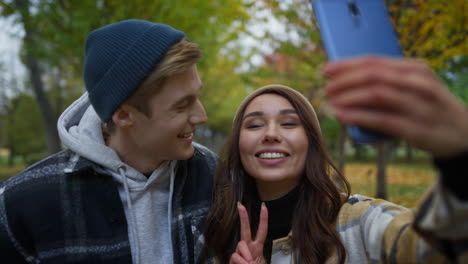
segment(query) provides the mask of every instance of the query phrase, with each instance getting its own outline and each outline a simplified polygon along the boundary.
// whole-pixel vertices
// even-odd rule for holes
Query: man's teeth
[[[258,156],[261,158],[266,159],[270,159],[281,158],[286,157],[286,155],[282,153],[262,153]]]
[[[188,138],[192,136],[192,133],[188,133],[188,134],[181,135],[180,137],[184,138]]]

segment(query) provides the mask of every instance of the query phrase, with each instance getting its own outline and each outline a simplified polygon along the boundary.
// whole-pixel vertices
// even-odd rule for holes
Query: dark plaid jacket
[[[131,263],[131,253],[124,210],[117,188],[117,183],[98,165],[67,150],[52,156],[30,167],[12,178],[0,183],[0,263],[10,263]],[[203,245],[202,232],[204,219],[210,205],[212,189],[212,181],[217,159],[216,155],[204,147],[197,146],[193,157],[186,161],[179,161],[174,184],[172,232],[175,263],[199,263]]]

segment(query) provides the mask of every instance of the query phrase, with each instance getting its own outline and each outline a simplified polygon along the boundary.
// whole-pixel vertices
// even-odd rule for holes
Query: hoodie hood
[[[106,146],[104,140],[101,127],[102,123],[98,116],[91,105],[86,92],[77,100],[66,109],[59,118],[58,123],[58,130],[61,141],[65,146],[81,156],[101,165],[110,170],[117,172],[117,169],[122,163],[116,152],[112,149]]]
[[[112,173],[118,181],[122,183],[122,179],[119,175],[119,168],[125,167],[125,174],[128,180],[130,190],[135,189],[143,189],[149,185],[159,182],[168,182],[169,178],[154,177],[157,175],[168,175],[160,172],[174,166],[171,161],[162,163],[160,167],[154,171],[150,177],[147,177],[122,161],[114,150],[106,145],[102,133],[102,122],[90,103],[87,91],[63,112],[58,121],[58,130],[61,141],[67,147],[79,155],[88,159],[102,166]]]

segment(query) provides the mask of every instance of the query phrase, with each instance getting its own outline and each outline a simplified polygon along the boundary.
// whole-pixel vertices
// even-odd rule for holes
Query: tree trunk
[[[24,45],[26,56],[26,65],[30,75],[30,79],[38,106],[42,115],[47,138],[48,152],[52,154],[60,151],[60,141],[56,125],[57,118],[52,108],[44,89],[43,83],[41,79],[41,73],[38,61],[33,51],[35,45],[34,40],[34,32],[31,25],[29,9],[30,5],[28,0],[16,0],[15,3],[20,11],[25,32],[24,41]]]
[[[30,54],[30,51],[26,50],[27,56],[27,67],[30,75],[31,81],[35,96],[37,102],[43,118],[47,138],[48,152],[52,154],[60,151],[60,141],[56,125],[57,121],[57,117],[53,111],[51,105],[47,96],[44,90],[39,67],[37,60],[34,55]]]
[[[344,177],[345,173],[345,150],[346,130],[346,125],[340,123],[340,128],[338,140],[337,145],[337,166],[338,172],[342,174]],[[333,176],[333,180],[337,187],[339,188],[343,188],[341,179],[338,175],[340,174],[335,173]]]
[[[405,143],[406,153],[406,161],[408,162],[412,162],[413,160],[413,148],[409,143]]]
[[[340,123],[340,129],[338,141],[338,158],[337,156],[338,162],[338,168],[340,172],[344,175],[345,164],[346,156],[345,150],[346,134],[346,125]]]
[[[9,148],[10,152],[8,158],[8,167],[11,168],[14,166],[14,159],[16,155],[16,151],[14,146],[10,145]]]
[[[18,98],[12,98],[11,100],[5,109],[6,109],[7,118],[6,121],[7,125],[6,134],[6,145],[10,152],[9,154],[8,161],[8,167],[13,167],[14,163],[14,159],[16,155],[16,148],[14,144],[14,131],[12,128],[14,127],[15,119],[13,118],[19,106],[19,102]]]
[[[377,152],[377,183],[376,198],[387,199],[387,190],[386,173],[387,161],[388,161],[386,153],[386,143],[384,142],[380,142],[376,144]]]
[[[363,151],[364,146],[362,144],[354,143],[353,144],[353,145],[355,152],[354,158],[358,161],[363,161],[364,157],[363,153],[364,149]]]

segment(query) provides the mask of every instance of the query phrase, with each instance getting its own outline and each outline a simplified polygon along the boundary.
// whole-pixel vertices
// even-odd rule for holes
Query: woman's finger
[[[263,202],[261,208],[260,213],[260,217],[259,224],[255,240],[263,246],[264,243],[266,239],[268,230],[268,210],[264,203]]]
[[[264,258],[262,257],[258,257],[255,261],[250,264],[266,264],[266,262]]]
[[[465,140],[468,133],[468,122],[463,122],[453,123],[448,115],[441,110],[442,115],[438,115],[433,118],[433,122],[421,122],[393,112],[375,111],[369,111],[368,109],[350,108],[337,108],[336,111],[338,119],[347,124],[353,124],[373,130],[381,132],[406,140],[414,146],[430,152],[433,156],[442,158],[452,156],[461,153],[468,148],[468,141]],[[463,108],[458,114],[456,111],[450,111],[449,115],[460,116],[466,116],[468,119],[468,112],[462,113]]]
[[[230,259],[229,264],[249,264],[249,261],[247,261],[240,256],[237,252],[236,252],[232,254]]]
[[[240,220],[241,230],[241,240],[246,241],[244,242],[250,243],[252,240],[250,225],[248,214],[246,209],[239,201],[238,204],[238,209]]]
[[[238,253],[242,258],[248,262],[254,261],[253,260],[253,258],[249,248],[246,242],[241,240],[238,244],[236,249],[236,253]]]
[[[355,89],[366,87],[369,91],[378,90],[382,85],[396,90],[403,90],[408,93],[412,93],[429,100],[437,99],[442,89],[447,89],[439,83],[441,82],[433,77],[417,72],[400,72],[399,69],[385,68],[386,67],[378,68],[367,67],[363,68],[353,69],[334,78],[325,86],[325,91],[328,96],[334,96],[343,93],[352,93]],[[439,87],[434,87],[436,85]]]
[[[392,89],[386,86],[380,86],[379,89],[368,89],[365,87],[357,88],[352,92],[339,94],[330,98],[331,104],[333,107],[344,108],[354,108],[369,109],[369,111],[377,111],[392,112],[396,114],[404,115],[408,118],[412,119],[417,122],[427,122],[427,120],[432,118],[431,114],[434,109],[434,106],[437,102],[432,101],[409,92],[402,89]]]
[[[364,56],[364,57],[341,60],[336,62],[331,62],[326,64],[322,71],[325,76],[333,78],[334,77],[348,71],[363,67],[377,68],[383,66],[392,68],[397,69],[402,73],[409,72],[420,72],[425,74],[432,75],[433,71],[427,64],[419,60],[411,58],[395,58],[372,56]]]

